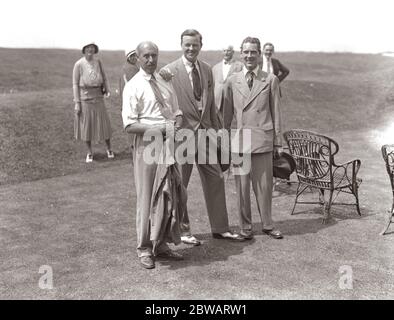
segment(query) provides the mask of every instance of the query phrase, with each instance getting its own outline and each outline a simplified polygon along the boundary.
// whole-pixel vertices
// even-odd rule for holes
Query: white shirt
[[[192,89],[194,89],[192,76],[193,64],[189,61],[183,56],[182,55],[182,59],[189,77]],[[200,83],[201,81],[201,73],[198,61],[196,59],[195,64],[195,65],[200,77]],[[196,100],[196,102],[200,111],[202,110],[202,104],[203,98],[201,95],[201,100],[199,101]],[[201,88],[203,88],[202,82],[201,84]],[[205,92],[202,92],[202,96],[204,93]]]
[[[271,58],[269,60],[264,54],[263,56],[263,61],[262,70],[266,72],[268,72],[268,64],[270,67],[270,72],[268,73],[273,73],[273,68]]]
[[[231,67],[231,60],[229,63],[225,63],[225,60],[223,60],[222,65],[223,75],[223,79],[224,81],[227,77]]]
[[[160,110],[159,104],[149,82],[152,76],[153,75],[147,74],[142,68],[131,80],[127,82],[124,88],[123,95],[122,116],[124,128],[131,124],[138,123],[153,125],[156,124],[165,124],[166,122],[173,121],[177,115],[182,115],[182,112],[179,108],[176,94],[171,82],[166,82],[155,72],[154,74],[157,84],[164,99],[166,106],[170,111],[171,118],[169,119],[164,118]]]

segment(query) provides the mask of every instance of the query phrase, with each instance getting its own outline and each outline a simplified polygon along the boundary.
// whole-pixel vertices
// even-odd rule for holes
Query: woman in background
[[[100,142],[105,140],[107,151],[107,157],[111,159],[115,157],[111,149],[110,139],[112,132],[110,122],[104,102],[104,96],[109,97],[110,93],[106,76],[100,60],[93,57],[98,53],[99,49],[97,45],[93,43],[89,43],[82,48],[82,53],[85,55],[75,63],[73,71],[73,91],[75,106],[74,134],[76,139],[85,141],[87,148],[86,162],[90,164],[93,160],[93,155],[91,141]]]

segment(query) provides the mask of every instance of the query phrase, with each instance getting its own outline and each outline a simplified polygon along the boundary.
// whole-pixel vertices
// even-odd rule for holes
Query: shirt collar
[[[140,67],[140,71],[143,78],[148,81],[151,80],[152,76],[152,75],[147,73],[141,68]],[[158,75],[156,71],[153,74],[156,80],[158,79]]]
[[[223,64],[226,65],[230,65],[232,61],[231,60],[227,62],[223,59]]]
[[[193,66],[193,63],[186,59],[184,55],[182,55],[182,58],[184,65],[190,68],[194,67]],[[197,61],[196,59],[195,64],[198,68],[198,60]]]
[[[252,72],[253,72],[255,76],[257,76],[259,68],[259,65],[257,65],[255,69],[252,70]],[[243,70],[244,76],[246,76],[246,73],[249,71],[244,65]]]

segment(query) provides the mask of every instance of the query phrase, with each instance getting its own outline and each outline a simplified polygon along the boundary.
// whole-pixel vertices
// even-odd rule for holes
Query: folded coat
[[[182,182],[181,176],[178,164],[173,161],[169,161],[163,154],[167,148],[163,148],[160,158],[168,161],[159,161],[156,172],[153,189],[151,204],[150,222],[151,229],[150,238],[153,243],[153,251],[155,253],[161,242],[180,244],[181,242],[180,235],[181,237],[180,223],[182,215],[186,208],[187,192]]]

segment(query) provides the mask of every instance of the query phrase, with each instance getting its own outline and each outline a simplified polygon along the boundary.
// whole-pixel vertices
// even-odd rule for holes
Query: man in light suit
[[[279,89],[279,80],[275,75],[267,73],[261,70],[258,64],[261,53],[260,41],[256,38],[248,37],[241,43],[241,55],[244,65],[243,70],[230,76],[225,85],[224,91],[225,127],[229,129],[233,116],[236,121],[238,132],[241,136],[250,133],[251,140],[249,144],[240,145],[238,150],[232,146],[232,152],[250,155],[250,170],[245,172],[239,171],[235,177],[240,217],[241,236],[247,239],[253,239],[251,207],[250,202],[250,182],[252,182],[258,209],[263,225],[263,232],[276,239],[284,238],[280,231],[274,229],[271,211],[272,204],[273,156],[277,156],[281,151],[281,123]]]
[[[211,68],[208,64],[198,59],[198,56],[202,46],[202,36],[197,30],[189,29],[183,32],[181,36],[181,45],[183,52],[182,57],[164,67],[160,73],[164,78],[168,74],[172,75],[172,81],[178,100],[180,108],[183,113],[183,118],[182,129],[188,129],[192,136],[191,139],[198,140],[198,129],[211,129],[218,130],[219,128],[214,97],[214,85]],[[198,169],[204,195],[213,237],[219,239],[224,239],[240,241],[245,240],[238,235],[229,231],[228,217],[225,198],[224,178],[219,164],[207,163],[198,163],[198,152],[204,152],[199,149],[200,143],[193,158]],[[181,221],[182,241],[187,244],[198,245],[202,243],[197,239],[192,235],[190,228],[190,221],[187,210],[183,216],[183,221]],[[187,189],[193,167],[193,163],[186,163],[181,166],[182,181]]]
[[[212,69],[213,77],[215,85],[214,87],[215,103],[219,113],[221,116],[219,119],[222,119],[222,108],[223,91],[223,87],[227,78],[232,74],[241,70],[242,70],[242,63],[234,59],[233,58],[234,54],[234,50],[232,44],[223,49],[223,60],[215,65]]]

